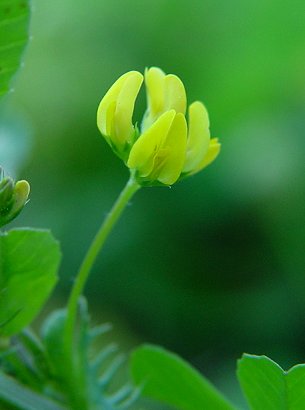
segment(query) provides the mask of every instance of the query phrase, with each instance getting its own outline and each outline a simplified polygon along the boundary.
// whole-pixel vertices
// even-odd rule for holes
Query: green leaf
[[[0,0],[0,96],[8,91],[10,82],[12,77],[16,72],[20,66],[22,53],[28,40],[28,31],[30,11],[29,0]]]
[[[198,372],[187,363],[176,355],[156,346],[149,345],[145,345],[138,348],[132,353],[131,360],[131,369],[134,380],[138,385],[143,386],[142,394],[148,397],[173,406],[178,409],[185,410],[214,409],[217,410],[231,410],[235,408],[217,391],[215,387]]]
[[[242,358],[238,363],[238,370],[237,372],[240,383],[251,409],[256,410],[304,410],[305,396],[305,365],[303,364],[292,367],[289,371],[285,371],[277,364],[266,356],[257,356],[244,354]]]
[[[0,336],[10,336],[17,333],[31,322],[38,313],[55,285],[57,280],[57,272],[61,256],[58,242],[53,237],[49,231],[25,229],[16,229],[8,232],[0,234]]]
[[[42,337],[43,345],[46,350],[48,361],[52,365],[53,384],[59,396],[65,398],[65,402],[69,403],[69,408],[81,410],[87,409],[120,410],[135,409],[134,405],[139,396],[139,390],[127,381],[126,384],[120,385],[121,367],[125,361],[123,355],[118,354],[117,348],[114,344],[110,344],[100,351],[92,355],[92,347],[97,337],[109,331],[111,327],[106,324],[91,329],[89,324],[90,320],[87,308],[87,301],[81,297],[79,301],[80,313],[78,330],[75,334],[72,356],[67,356],[63,342],[64,328],[67,315],[66,309],[54,310],[45,320],[42,330]]]
[[[65,408],[49,399],[40,395],[40,394],[34,392],[23,386],[16,381],[12,378],[0,373],[0,407],[2,399],[5,402],[15,406],[19,409],[26,410],[65,410]]]

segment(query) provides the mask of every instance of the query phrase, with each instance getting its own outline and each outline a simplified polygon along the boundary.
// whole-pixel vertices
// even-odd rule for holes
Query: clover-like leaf
[[[235,408],[208,380],[186,362],[176,355],[158,346],[145,345],[136,349],[133,353],[131,359],[131,369],[134,380],[142,389],[142,395],[172,406],[176,409],[183,410],[215,409],[220,410],[234,410]]]
[[[303,410],[305,401],[305,364],[296,365],[286,372],[276,363],[267,357],[244,354],[242,358],[238,363],[238,369],[237,373],[241,386],[246,397],[251,410]]]

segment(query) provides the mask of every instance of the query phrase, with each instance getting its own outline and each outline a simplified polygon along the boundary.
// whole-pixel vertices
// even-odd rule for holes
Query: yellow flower
[[[220,144],[216,138],[210,139],[208,114],[203,104],[197,101],[190,105],[188,111],[188,126],[185,118],[186,106],[186,95],[183,83],[177,76],[171,74],[167,75],[159,68],[153,67],[145,71],[145,84],[147,92],[147,103],[148,107],[144,115],[140,133],[132,123],[132,117],[136,98],[144,77],[140,73],[133,71],[129,72],[120,77],[109,90],[99,105],[97,119],[99,129],[114,150],[125,162],[139,183],[143,185],[154,185],[158,184],[171,185],[180,179],[198,172],[211,163],[217,156],[220,150]]]

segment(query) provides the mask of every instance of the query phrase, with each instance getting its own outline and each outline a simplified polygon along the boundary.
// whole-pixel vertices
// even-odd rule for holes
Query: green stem
[[[133,176],[131,176],[100,228],[93,240],[87,252],[77,275],[70,295],[67,307],[67,319],[65,327],[64,340],[64,348],[69,357],[72,357],[74,332],[76,323],[77,316],[78,300],[82,293],[92,267],[114,225],[119,218],[131,198],[140,187],[140,185],[134,180]]]

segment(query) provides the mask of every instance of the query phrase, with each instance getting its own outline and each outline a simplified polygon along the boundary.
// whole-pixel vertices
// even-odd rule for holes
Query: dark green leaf
[[[30,323],[38,313],[44,303],[55,285],[57,280],[57,271],[61,255],[58,242],[53,237],[49,231],[25,229],[16,229],[9,232],[0,234],[0,336],[10,336],[18,332]]]
[[[205,378],[187,363],[176,355],[156,346],[144,345],[134,351],[131,358],[131,369],[134,380],[138,385],[143,386],[143,395],[173,406],[178,409],[185,410],[213,409],[218,410],[232,410],[234,407]]]
[[[0,96],[8,91],[11,78],[16,72],[20,66],[22,53],[28,40],[28,31],[30,11],[29,0],[0,0]]]
[[[303,410],[305,406],[305,364],[297,365],[286,372],[272,360],[265,356],[257,356],[245,354],[238,363],[238,377],[243,390],[251,409],[254,410]]]

